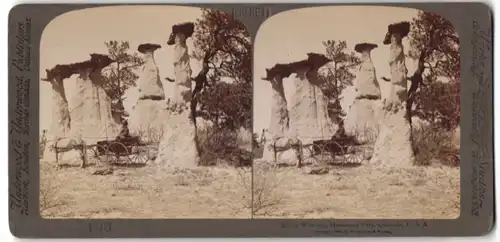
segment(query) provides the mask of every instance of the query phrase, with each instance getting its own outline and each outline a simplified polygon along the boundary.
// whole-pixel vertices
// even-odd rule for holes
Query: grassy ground
[[[254,203],[258,209],[255,217],[278,218],[393,218],[402,219],[406,218],[451,219],[459,217],[460,192],[459,169],[441,166],[429,167],[397,168],[387,168],[373,167],[368,164],[356,167],[323,167],[324,174],[318,175],[310,175],[311,166],[300,169],[293,167],[270,168],[266,161],[255,161],[254,170]]]
[[[189,170],[176,169],[166,170],[151,164],[141,167],[115,167],[110,175],[93,175],[93,171],[105,169],[92,166],[85,169],[79,168],[76,161],[62,161],[63,167],[56,171],[53,160],[41,160],[41,184],[40,205],[42,217],[47,218],[251,218],[252,190],[254,218],[428,218],[452,219],[459,216],[460,193],[459,168],[455,168],[438,165],[423,167],[401,168],[391,168],[377,167],[366,164],[355,167],[342,167],[325,165],[318,167],[308,164],[303,168],[299,169],[293,166],[287,166],[275,168],[271,162],[256,159],[253,170],[253,189],[251,180],[252,172],[251,168],[205,167]],[[319,171],[317,175],[311,174],[314,170]]]
[[[56,170],[54,166],[55,162],[45,160],[41,162],[41,178],[40,207],[42,217],[47,218],[249,218],[251,213],[249,208],[251,203],[250,186],[251,176],[250,169],[203,167],[192,170],[164,170],[151,164],[140,168],[114,168],[112,174],[104,175],[92,175],[93,171],[104,168],[89,167],[83,170],[77,166],[77,162],[61,162],[73,164]]]

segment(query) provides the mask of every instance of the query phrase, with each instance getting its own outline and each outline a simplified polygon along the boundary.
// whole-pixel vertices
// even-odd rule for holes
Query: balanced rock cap
[[[385,36],[383,43],[385,45],[390,44],[390,38],[392,34],[397,33],[402,37],[402,38],[407,36],[409,34],[410,28],[410,23],[406,21],[402,22],[400,22],[392,24],[388,26],[388,31]]]
[[[278,64],[280,63],[276,64],[271,68],[266,68],[266,77],[265,77],[261,79],[269,81],[272,80],[276,75],[280,75],[281,78],[286,78],[290,76],[292,72],[290,69],[290,64]]]
[[[137,50],[141,53],[145,53],[149,51],[153,51],[157,49],[161,48],[161,45],[148,43],[143,44],[139,45]]]
[[[307,53],[308,58],[308,62],[314,67],[320,67],[332,61],[334,61],[328,58],[323,54],[315,53]]]
[[[176,34],[180,33],[184,34],[186,38],[187,38],[191,37],[194,32],[194,23],[190,22],[187,22],[178,24],[172,26],[172,30],[168,40],[167,43],[169,45],[173,45],[174,43],[174,39]]]
[[[42,81],[49,81],[56,76],[58,76],[62,78],[63,79],[69,78],[74,72],[74,71],[71,65],[64,65],[58,64],[53,67],[54,68],[48,69],[46,69],[47,77],[48,78],[42,78]]]
[[[358,43],[360,44],[356,44],[354,48],[356,52],[360,52],[359,53],[366,51],[369,51],[373,49],[378,47],[378,45],[377,44],[367,43]]]
[[[103,68],[111,64],[112,63],[116,62],[116,60],[111,59],[108,55],[92,53],[91,55],[90,53],[91,58],[89,62],[90,62],[90,64],[97,68]]]

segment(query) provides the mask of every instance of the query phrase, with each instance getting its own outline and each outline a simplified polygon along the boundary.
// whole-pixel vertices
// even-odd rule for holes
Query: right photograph
[[[254,42],[253,123],[254,142],[253,183],[253,218],[387,219],[456,219],[460,213],[460,39],[451,22],[438,14],[410,8],[373,6],[326,6],[290,10],[273,15],[260,26]]]

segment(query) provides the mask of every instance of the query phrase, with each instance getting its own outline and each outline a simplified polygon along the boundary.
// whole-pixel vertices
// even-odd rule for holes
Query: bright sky
[[[389,46],[381,45],[389,24],[402,21],[410,21],[419,14],[417,9],[391,7],[333,6],[331,7],[318,7],[287,11],[273,16],[266,20],[260,27],[255,39],[254,70],[254,98],[254,114],[254,132],[260,135],[261,129],[269,127],[270,115],[270,107],[271,87],[269,83],[260,79],[265,75],[265,68],[269,68],[278,63],[287,63],[305,59],[308,52],[326,53],[322,41],[329,40],[345,40],[349,51],[354,51],[354,46],[358,43],[367,42],[376,43],[380,46],[372,51],[372,60],[375,66],[378,80],[383,76],[390,77],[388,61],[389,53]],[[284,80],[285,92],[289,105],[294,89],[291,79],[295,77],[293,74],[288,78]],[[345,93],[344,106],[352,100],[352,89]],[[407,59],[407,67],[410,74],[415,69],[413,61]],[[382,86],[382,95],[385,95],[387,86],[379,80]],[[403,43],[407,54],[409,45],[405,37]]]
[[[107,54],[107,49],[103,42],[111,40],[130,41],[131,51],[136,52],[138,45],[144,43],[153,43],[163,45],[155,53],[155,59],[160,71],[160,77],[163,81],[165,77],[174,77],[173,72],[172,55],[173,47],[167,46],[166,41],[169,36],[172,25],[187,21],[194,21],[201,16],[201,8],[191,7],[154,6],[114,6],[85,9],[69,12],[59,16],[50,22],[45,29],[42,35],[40,55],[40,74],[42,78],[46,76],[45,70],[53,67],[57,64],[67,64],[89,60],[89,53],[98,53]],[[44,81],[41,85],[40,116],[40,129],[46,129],[50,127],[51,119],[51,99],[52,91],[50,85]],[[76,74],[70,79],[65,80],[66,92],[71,110],[71,97],[74,91],[74,81]],[[136,100],[136,90],[132,89],[128,95],[129,99],[124,105],[129,106],[134,104]],[[191,64],[194,76],[200,68],[199,62],[192,59]],[[169,95],[168,88],[171,84],[165,81],[164,85],[165,93]],[[192,39],[187,40],[188,49],[193,50]]]

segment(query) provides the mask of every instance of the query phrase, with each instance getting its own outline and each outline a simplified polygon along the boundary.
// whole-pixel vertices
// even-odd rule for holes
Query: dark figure
[[[130,137],[128,126],[128,123],[125,119],[122,123],[122,128],[119,134],[116,138],[116,140],[124,140]]]

